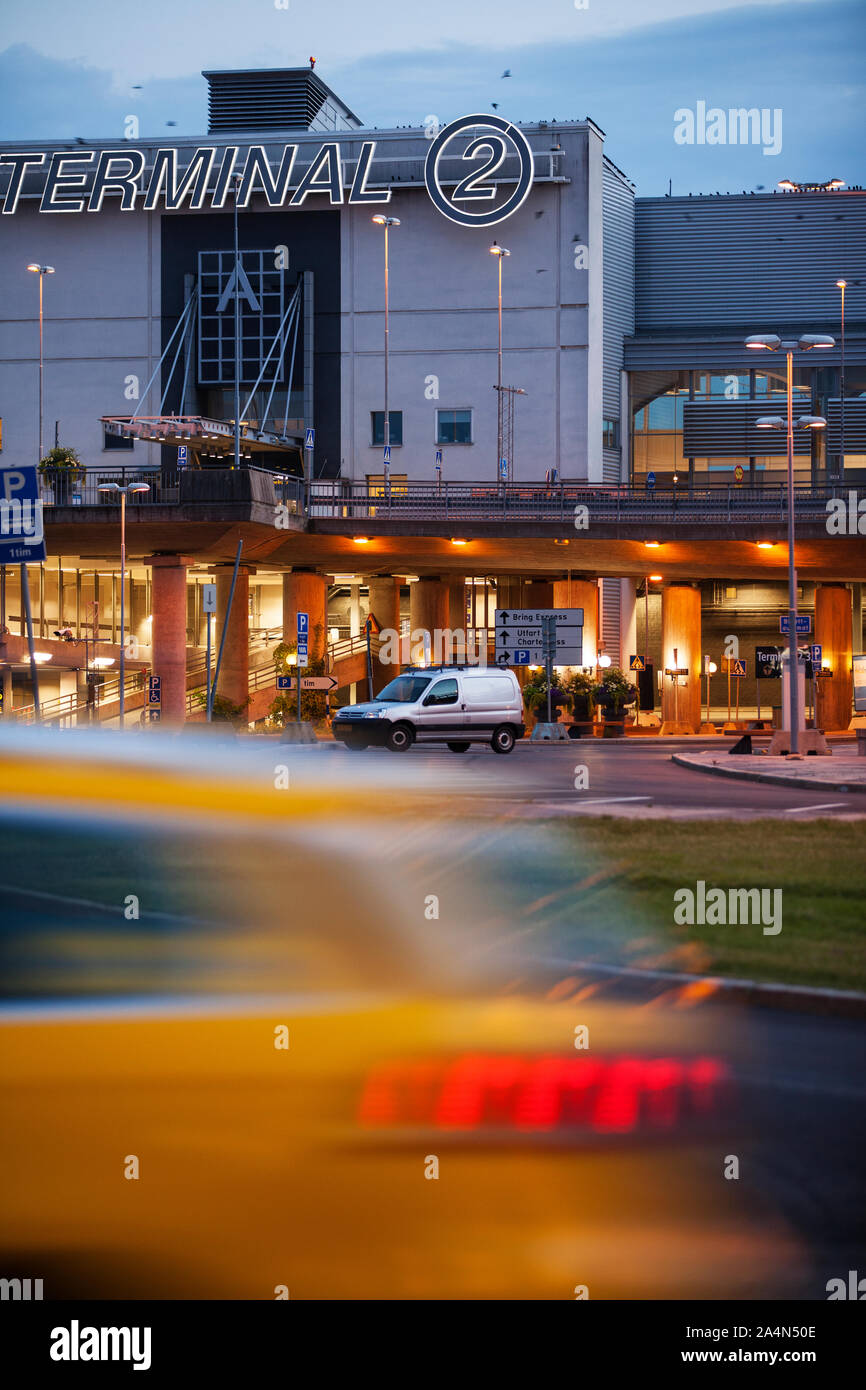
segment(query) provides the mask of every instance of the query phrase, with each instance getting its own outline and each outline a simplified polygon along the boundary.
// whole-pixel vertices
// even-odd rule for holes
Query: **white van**
[[[453,753],[465,753],[473,742],[488,743],[498,754],[508,754],[525,731],[522,696],[515,674],[510,669],[444,665],[423,668],[411,666],[386,686],[372,701],[342,708],[333,718],[333,735],[351,749],[364,749],[370,746],[385,746],[394,751],[407,751],[414,742],[444,742]]]

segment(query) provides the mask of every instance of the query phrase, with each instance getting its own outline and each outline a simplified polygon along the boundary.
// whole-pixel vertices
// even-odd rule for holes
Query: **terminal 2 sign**
[[[298,144],[283,145],[277,169],[262,146],[198,146],[182,168],[177,147],[157,147],[148,172],[145,150],[130,148],[0,154],[0,166],[11,170],[1,212],[7,216],[16,213],[26,175],[37,170],[42,173],[40,212],[51,214],[101,212],[107,195],[121,212],[152,211],[160,204],[167,210],[223,209],[233,191],[238,208],[246,208],[254,194],[263,194],[269,208],[300,207],[311,194],[327,194],[332,205],[386,204],[391,200],[391,188],[368,187],[377,141],[363,141],[349,184],[338,142],[324,142],[304,169],[295,172]],[[443,215],[463,226],[489,226],[508,218],[527,198],[533,179],[533,155],[525,135],[509,122],[496,116],[472,115],[450,123],[435,138],[425,160],[425,184],[432,202]],[[518,181],[503,204],[493,208],[497,186],[490,180],[510,153],[518,155]],[[443,185],[442,159],[462,159],[473,165],[448,193]],[[451,141],[469,131],[475,133],[456,154]],[[476,212],[454,204],[476,203]]]

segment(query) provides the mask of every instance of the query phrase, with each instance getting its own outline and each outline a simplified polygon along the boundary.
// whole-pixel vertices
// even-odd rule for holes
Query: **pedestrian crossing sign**
[[[631,671],[642,672],[646,670],[644,659],[637,655],[630,655],[630,661],[629,668]]]

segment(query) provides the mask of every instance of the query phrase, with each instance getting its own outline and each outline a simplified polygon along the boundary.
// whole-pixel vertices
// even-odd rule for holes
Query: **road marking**
[[[849,803],[824,803],[811,806],[804,806],[792,808],[786,808],[786,814],[791,814],[806,811],[814,811],[828,809],[833,809],[841,807],[846,807]]]
[[[582,799],[575,804],[583,805],[587,805],[630,802],[652,802],[653,796],[643,796],[635,795],[633,796],[623,796]]]

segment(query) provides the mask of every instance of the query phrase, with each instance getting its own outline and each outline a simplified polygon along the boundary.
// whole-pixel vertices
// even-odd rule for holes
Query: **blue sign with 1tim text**
[[[43,504],[40,497],[36,466],[0,466],[0,564],[42,561],[46,558],[43,516]]]

